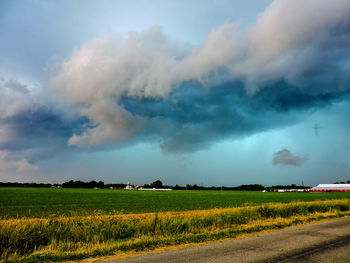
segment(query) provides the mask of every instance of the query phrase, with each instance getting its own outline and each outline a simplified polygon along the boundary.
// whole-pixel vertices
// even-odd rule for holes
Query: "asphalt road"
[[[304,226],[290,228],[240,239],[221,242],[207,245],[191,247],[183,249],[175,250],[112,261],[109,263],[166,263],[179,263],[183,262],[190,263],[201,263],[262,262],[266,263],[279,262],[323,262],[350,263],[350,218],[344,218],[335,220],[317,223]]]

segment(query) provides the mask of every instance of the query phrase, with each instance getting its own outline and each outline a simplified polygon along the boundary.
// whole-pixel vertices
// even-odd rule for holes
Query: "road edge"
[[[219,243],[227,241],[240,239],[253,236],[256,236],[267,233],[280,231],[280,230],[314,224],[322,222],[342,219],[350,216],[350,215],[341,215],[338,217],[334,217],[324,218],[316,220],[310,222],[306,222],[298,223],[294,225],[281,228],[277,229],[269,229],[247,234],[238,234],[237,236],[218,240],[214,240],[197,243],[192,243],[176,245],[155,248],[151,250],[139,251],[130,251],[121,253],[118,255],[107,256],[103,257],[91,258],[81,260],[69,261],[64,261],[67,263],[79,262],[80,263],[102,262],[106,262],[128,258],[141,256],[151,254],[155,254],[163,252],[177,250],[192,247],[203,246],[205,245]]]

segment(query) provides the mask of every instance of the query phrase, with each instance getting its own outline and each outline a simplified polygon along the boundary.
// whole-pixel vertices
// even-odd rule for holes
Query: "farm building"
[[[313,187],[309,190],[311,191],[314,192],[350,192],[350,184],[320,184],[315,187]]]

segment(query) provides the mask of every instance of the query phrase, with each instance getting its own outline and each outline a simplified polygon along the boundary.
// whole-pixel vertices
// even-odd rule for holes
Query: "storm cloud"
[[[212,31],[203,46],[192,47],[186,44],[179,43],[163,33],[159,26],[140,33],[130,32],[127,38],[116,35],[98,39],[85,44],[63,63],[59,72],[51,81],[52,88],[73,106],[78,108],[81,116],[89,120],[90,126],[73,134],[69,140],[69,144],[81,147],[96,147],[104,144],[143,140],[158,140],[164,150],[169,152],[188,151],[209,147],[212,142],[228,138],[237,138],[294,123],[301,119],[301,113],[310,112],[339,100],[348,99],[349,87],[350,55],[348,51],[350,44],[350,4],[348,0],[325,1],[313,0],[309,1],[299,0],[293,1],[275,0],[257,19],[256,24],[244,34],[238,34],[239,23],[228,22]]]
[[[38,167],[34,165],[37,161],[57,155],[68,149],[67,144],[68,139],[75,133],[81,133],[86,127],[88,121],[85,117],[81,117],[73,108],[64,105],[55,99],[53,99],[39,91],[31,90],[28,85],[15,79],[8,80],[1,77],[0,88],[0,161],[2,171],[33,172],[37,171]]]
[[[113,34],[85,43],[62,63],[57,73],[49,80],[49,88],[43,92],[20,80],[0,77],[0,163],[9,169],[35,171],[35,162],[63,152],[79,150],[98,150],[104,148],[116,148],[140,142],[157,142],[165,153],[191,152],[210,147],[215,142],[228,139],[236,139],[297,123],[315,111],[336,102],[349,99],[350,69],[350,55],[348,51],[350,44],[350,3],[346,0],[325,1],[319,0],[297,0],[293,1],[275,0],[256,20],[256,24],[243,33],[239,33],[241,24],[229,21],[211,31],[203,45],[197,46],[181,43],[163,33],[162,28],[157,26],[143,32],[131,32],[126,36]],[[305,161],[302,157],[294,156],[285,148],[277,157],[284,160],[276,163],[296,165]]]

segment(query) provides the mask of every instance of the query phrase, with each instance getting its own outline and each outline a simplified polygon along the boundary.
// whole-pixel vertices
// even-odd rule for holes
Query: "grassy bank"
[[[40,188],[12,188],[0,187],[0,218],[21,218],[25,217],[32,218],[40,218],[67,216],[86,216],[94,214],[106,215],[113,214],[117,212],[128,213],[139,213],[194,210],[233,207],[251,205],[257,205],[267,203],[286,203],[296,201],[312,201],[350,198],[350,193],[264,193],[257,191],[171,191],[164,192],[150,191],[137,191],[98,189],[62,189]]]
[[[18,261],[30,262],[71,260],[117,254],[121,252],[134,250],[138,251],[152,249],[157,247],[213,240],[236,236],[240,234],[249,233],[270,229],[275,229],[329,217],[335,217],[349,212],[349,202],[345,200],[331,201],[299,202],[284,204],[266,204],[262,206],[255,206],[181,212],[171,212],[140,214],[125,214],[97,216],[57,217],[46,219],[41,218],[3,219],[0,223],[0,242],[1,260],[5,262]]]

